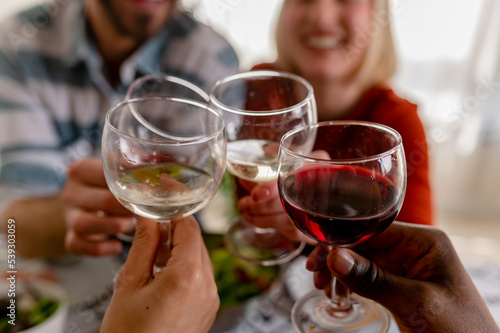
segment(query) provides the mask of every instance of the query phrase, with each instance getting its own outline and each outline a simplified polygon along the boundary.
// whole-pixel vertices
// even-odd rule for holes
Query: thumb
[[[381,304],[389,309],[399,306],[396,303],[400,297],[394,297],[394,295],[404,295],[411,288],[407,279],[396,276],[384,270],[373,262],[365,258],[353,251],[345,248],[336,248],[328,254],[327,265],[334,276],[353,292],[359,295]]]
[[[140,217],[138,217],[135,235],[126,261],[120,275],[131,278],[138,283],[143,283],[150,279],[153,267],[160,238],[160,233],[158,224],[156,221]]]

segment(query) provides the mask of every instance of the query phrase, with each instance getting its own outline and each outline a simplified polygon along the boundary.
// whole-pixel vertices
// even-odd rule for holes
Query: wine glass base
[[[355,294],[351,294],[352,309],[347,311],[339,311],[332,313],[331,309],[329,306],[331,301],[326,297],[323,291],[314,291],[307,294],[296,302],[292,310],[292,322],[297,332],[304,333],[326,333],[330,332],[341,333],[386,333],[390,325],[390,316],[388,311],[380,305],[372,301]]]
[[[225,243],[228,250],[234,255],[239,258],[252,263],[267,266],[279,265],[288,262],[298,256],[305,247],[305,243],[299,243],[293,242],[280,234],[275,229],[269,228],[258,228],[248,223],[240,216],[232,225],[225,235]]]

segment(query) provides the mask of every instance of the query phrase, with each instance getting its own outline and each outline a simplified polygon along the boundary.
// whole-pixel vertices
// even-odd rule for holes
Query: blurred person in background
[[[224,38],[183,11],[176,0],[89,0],[53,1],[22,12],[2,23],[0,29],[0,214],[4,225],[9,217],[16,221],[16,248],[19,254],[28,257],[53,257],[68,252],[99,256],[119,253],[123,247],[117,239],[110,239],[110,235],[131,230],[135,225],[131,213],[119,204],[107,187],[99,158],[101,133],[106,111],[122,99],[128,86],[139,76],[161,72],[183,78],[208,91],[218,79],[237,72],[239,66],[236,53]]]
[[[390,87],[390,81],[396,71],[396,56],[391,28],[388,0],[364,0],[348,1],[326,0],[284,0],[277,24],[276,34],[277,58],[275,62],[256,65],[253,70],[270,69],[291,72],[301,76],[312,84],[317,104],[318,121],[345,120],[359,120],[380,123],[393,128],[401,134],[406,156],[408,173],[406,194],[403,206],[397,218],[400,221],[429,225],[434,224],[432,195],[430,186],[428,152],[424,128],[419,118],[416,105],[398,96]],[[243,190],[240,194],[239,207],[246,220],[259,227],[273,227],[292,240],[314,242],[295,228],[286,215],[280,201],[276,181],[257,185],[246,181],[239,181]]]

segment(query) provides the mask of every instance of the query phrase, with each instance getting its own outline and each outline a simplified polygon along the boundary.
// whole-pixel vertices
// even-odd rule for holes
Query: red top
[[[378,86],[374,86],[364,93],[354,110],[343,119],[348,120],[361,120],[379,123],[390,127],[399,132],[403,140],[407,166],[407,187],[404,202],[397,219],[399,221],[430,225],[434,224],[433,207],[429,176],[429,168],[428,153],[425,132],[417,111],[416,105],[396,95],[392,89]],[[273,64],[260,64],[252,69],[274,69]]]

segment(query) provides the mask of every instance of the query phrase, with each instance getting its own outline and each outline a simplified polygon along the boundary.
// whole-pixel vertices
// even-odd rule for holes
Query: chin
[[[346,78],[346,73],[344,73],[340,70],[337,70],[333,68],[326,68],[322,67],[324,68],[312,69],[308,69],[307,71],[303,71],[301,75],[302,76],[307,80],[316,81],[331,81],[342,80],[345,76]]]

